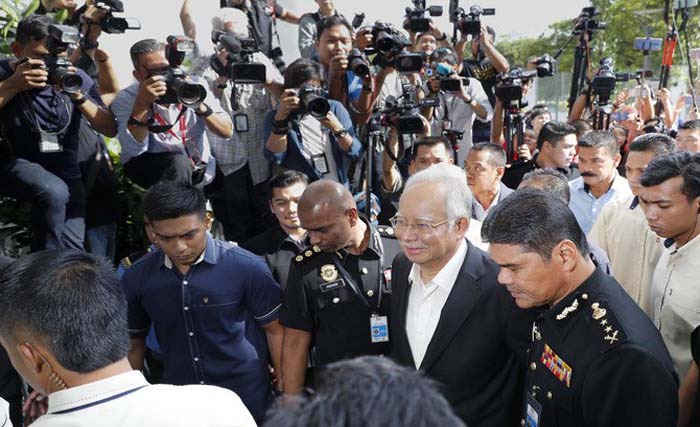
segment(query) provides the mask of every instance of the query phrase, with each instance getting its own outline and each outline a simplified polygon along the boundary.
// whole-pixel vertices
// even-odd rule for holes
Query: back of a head
[[[551,168],[540,168],[525,174],[517,190],[528,188],[532,188],[541,190],[559,197],[562,201],[568,205],[570,198],[570,188],[566,177],[558,170]]]
[[[143,205],[144,215],[149,222],[179,218],[191,215],[197,215],[204,220],[206,213],[206,199],[202,191],[190,185],[184,183],[173,181],[161,181],[150,188],[143,197]]]
[[[593,130],[593,127],[590,122],[584,119],[577,119],[570,123],[576,130],[576,134],[578,139],[582,138],[584,135]]]
[[[235,33],[242,37],[248,37],[249,33],[248,26],[249,24],[247,15],[241,9],[230,7],[226,7],[220,9],[217,15],[212,18],[212,31],[224,31],[227,23],[231,23]]]
[[[24,45],[32,41],[40,41],[48,36],[48,27],[56,23],[50,16],[38,14],[33,14],[23,19],[18,23],[16,33],[15,41],[20,45]]]
[[[48,349],[64,369],[79,373],[89,373],[126,358],[129,348],[129,340],[126,313],[126,302],[123,290],[110,263],[104,258],[76,250],[61,249],[37,252],[18,259],[0,272],[0,300],[4,306],[0,311],[0,334],[12,343],[21,337],[24,342],[39,343]]]
[[[659,185],[668,180],[677,177],[683,177],[683,183],[681,187],[681,192],[691,201],[700,196],[700,154],[683,151],[679,151],[655,157],[648,165],[640,179],[640,184],[644,187],[649,187]]]
[[[668,135],[660,133],[648,133],[636,137],[629,146],[629,151],[640,152],[653,152],[657,156],[667,154],[675,151],[676,145],[674,140]]]
[[[570,240],[575,244],[582,256],[587,257],[589,253],[586,236],[580,227],[573,213],[559,197],[538,189],[526,188],[517,191],[497,204],[489,214],[482,225],[482,239],[491,244],[502,244],[519,246],[530,252],[537,253],[545,260],[551,259],[553,249],[563,240]]]
[[[613,159],[619,152],[619,146],[615,137],[611,131],[601,130],[596,130],[586,133],[578,142],[580,148],[587,148],[604,149]]]
[[[567,123],[561,122],[552,122],[552,121],[543,125],[537,138],[537,147],[540,151],[545,141],[548,141],[552,146],[556,146],[560,140],[569,135],[576,135],[577,132],[575,127]]]
[[[321,372],[316,382],[316,392],[308,399],[290,407],[280,406],[268,419],[265,425],[269,427],[300,427],[304,426],[351,427],[363,427],[369,425],[385,426],[452,427],[464,425],[454,414],[448,402],[437,390],[433,383],[416,370],[400,366],[388,359],[374,356],[365,356],[358,358],[336,362],[325,367]]]
[[[433,191],[441,191],[445,198],[445,208],[447,216],[451,219],[463,218],[471,218],[472,195],[467,184],[466,177],[464,171],[458,166],[446,163],[440,163],[431,166],[412,175],[407,181],[405,186],[404,193],[414,186],[422,184],[426,184],[430,185]]]

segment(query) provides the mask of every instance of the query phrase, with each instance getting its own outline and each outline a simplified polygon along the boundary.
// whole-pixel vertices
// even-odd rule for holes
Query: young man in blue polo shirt
[[[281,290],[263,260],[232,244],[213,239],[206,231],[207,225],[205,199],[202,192],[187,184],[170,181],[155,184],[144,196],[144,214],[150,224],[159,249],[146,255],[125,272],[121,279],[127,294],[129,328],[133,339],[129,359],[134,369],[143,369],[146,335],[152,323],[163,354],[164,376],[172,384],[209,384],[231,389],[239,395],[257,421],[261,422],[272,397],[268,350],[274,367],[279,368],[283,328],[277,322],[281,301]]]

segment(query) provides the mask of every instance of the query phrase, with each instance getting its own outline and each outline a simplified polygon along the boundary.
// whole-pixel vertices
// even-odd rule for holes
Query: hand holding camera
[[[15,72],[8,80],[10,87],[14,89],[17,93],[34,89],[43,88],[47,85],[48,79],[48,73],[42,60],[38,59],[30,59],[26,58],[15,62]]]
[[[347,53],[343,52],[332,57],[329,65],[329,74],[341,74],[347,71],[349,63]]]
[[[325,127],[331,131],[331,133],[336,134],[344,130],[344,128],[342,124],[332,111],[328,111],[328,112],[324,118],[319,118],[320,123]]]
[[[150,108],[150,105],[155,102],[161,97],[165,95],[168,89],[165,76],[157,74],[150,77],[142,82],[137,96],[136,103],[145,108]]]
[[[287,120],[291,112],[299,108],[300,104],[300,99],[298,95],[298,91],[295,89],[286,89],[283,93],[281,97],[280,102],[275,115],[274,118],[275,121],[282,121]]]

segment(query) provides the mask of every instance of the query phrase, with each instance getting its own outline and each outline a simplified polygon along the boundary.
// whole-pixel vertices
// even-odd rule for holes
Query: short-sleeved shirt
[[[81,179],[81,173],[77,161],[80,123],[82,115],[80,111],[71,101],[67,94],[56,91],[53,86],[21,92],[11,99],[0,111],[0,123],[5,132],[5,136],[11,147],[13,157],[22,158],[40,165],[50,172],[66,181]],[[91,101],[100,106],[105,106],[94,83],[84,71],[77,68],[76,72],[81,76],[83,81],[81,90]],[[40,153],[40,129],[49,133],[58,133],[58,140],[62,147],[62,152]],[[10,60],[2,60],[0,64],[0,82],[8,79],[14,72],[10,66]]]
[[[365,355],[379,355],[388,353],[387,343],[372,343],[370,325],[371,315],[386,315],[389,311],[391,263],[399,248],[372,227],[369,246],[359,257],[342,250],[336,253],[325,253],[314,247],[296,258],[290,269],[280,321],[283,326],[313,333],[315,342],[316,361],[319,366],[342,359]],[[389,227],[382,227],[389,230],[394,231]]]
[[[207,234],[206,249],[199,261],[183,276],[170,262],[161,250],[154,251],[143,257],[124,273],[121,279],[127,294],[129,330],[132,336],[146,336],[152,323],[162,350],[166,377],[173,385],[210,384],[230,389],[238,394],[256,419],[260,420],[271,399],[270,378],[268,370],[268,351],[265,333],[260,327],[277,319],[281,301],[281,291],[262,259],[230,243],[216,240]]]

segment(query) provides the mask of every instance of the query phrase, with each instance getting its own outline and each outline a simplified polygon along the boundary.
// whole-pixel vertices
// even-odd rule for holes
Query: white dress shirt
[[[442,269],[426,284],[421,278],[421,266],[414,263],[409,274],[410,287],[406,318],[406,332],[416,368],[420,368],[430,342],[436,329],[441,316],[442,310],[450,294],[461,268],[467,253],[467,245],[466,240],[462,240],[458,250]]]
[[[674,244],[663,251],[653,275],[651,293],[651,300],[653,312],[652,320],[659,330],[672,358],[679,377],[684,379],[692,362],[690,335],[695,328],[700,325],[700,289],[698,277],[700,270],[700,236],[697,236],[679,248]]]
[[[214,386],[200,385],[177,386],[171,385],[150,385],[139,371],[132,371],[84,385],[49,394],[48,412],[31,425],[35,427],[78,427],[82,426],[119,427],[177,427],[181,426],[222,427],[255,426],[255,421],[238,396],[232,391]]]

